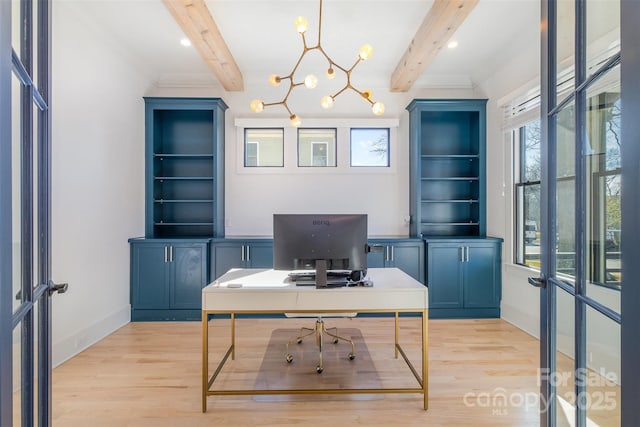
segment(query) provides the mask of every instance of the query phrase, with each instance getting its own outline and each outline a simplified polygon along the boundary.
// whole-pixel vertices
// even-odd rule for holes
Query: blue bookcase
[[[146,238],[205,237],[224,236],[224,113],[227,108],[226,104],[219,98],[145,98],[146,174]]]
[[[484,236],[486,232],[485,225],[485,193],[486,99],[443,100],[439,99],[416,99],[410,103],[407,109],[410,115],[410,212],[411,218],[410,235],[418,237],[443,236]]]
[[[501,293],[501,248],[502,240],[486,236],[486,99],[415,99],[407,107],[410,119],[410,235],[425,240],[425,259],[426,283],[429,288],[429,317],[447,318],[464,317],[499,317]]]
[[[198,320],[201,316],[201,289],[210,282],[210,244],[212,237],[224,237],[224,115],[227,105],[220,98],[146,98],[145,102],[145,238],[133,238],[129,240],[131,249],[131,320]]]

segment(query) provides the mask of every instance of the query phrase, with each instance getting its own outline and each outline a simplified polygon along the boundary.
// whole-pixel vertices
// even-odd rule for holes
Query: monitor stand
[[[327,288],[327,261],[323,259],[315,260],[315,274],[316,288]]]

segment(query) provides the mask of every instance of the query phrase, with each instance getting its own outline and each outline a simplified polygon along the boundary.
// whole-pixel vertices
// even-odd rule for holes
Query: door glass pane
[[[13,333],[12,346],[13,350],[12,359],[13,392],[13,426],[21,426],[21,408],[22,404],[21,387],[21,373],[22,353],[21,340],[22,322],[15,327]]]
[[[559,0],[556,2],[557,12],[557,33],[556,50],[557,72],[557,101],[559,104],[574,86],[575,74],[574,66],[575,48],[575,0]]]
[[[572,101],[556,115],[557,137],[557,150],[556,154],[557,162],[557,201],[556,224],[557,228],[556,243],[556,273],[561,278],[567,279],[567,283],[572,283],[572,279],[575,275],[575,163],[575,135],[574,104]]]
[[[586,45],[587,75],[591,74],[612,56],[620,51],[620,0],[586,0]]]
[[[586,354],[587,367],[583,372],[583,379],[586,383],[586,394],[581,403],[587,410],[587,425],[603,426],[621,426],[621,329],[619,324],[590,307],[587,307],[586,320],[587,331]]]
[[[555,387],[556,395],[556,423],[558,427],[567,427],[575,425],[575,344],[575,315],[574,300],[573,296],[561,289],[556,287],[556,317],[557,321],[556,336],[556,343],[557,347],[556,358],[557,368],[555,373],[549,378],[551,385]]]
[[[20,123],[21,119],[20,96],[22,86],[15,76],[12,76],[11,97],[12,106],[11,131],[11,157],[12,171],[11,175],[12,203],[12,284],[13,306],[14,313],[18,308],[23,299],[21,275],[22,261],[21,224],[22,213],[21,198],[21,180],[20,176],[21,152],[21,143],[20,139],[21,133]]]
[[[622,276],[621,259],[621,155],[620,123],[621,115],[619,65],[601,77],[589,90],[587,96],[587,137],[589,145],[586,164],[587,200],[587,246],[586,251],[587,259],[587,295],[620,313],[620,292]]]

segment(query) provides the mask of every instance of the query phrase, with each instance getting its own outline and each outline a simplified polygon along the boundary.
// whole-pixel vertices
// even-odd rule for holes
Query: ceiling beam
[[[203,59],[213,72],[226,91],[243,91],[243,76],[224,40],[204,0],[162,0],[165,5]]]
[[[409,90],[425,69],[429,65],[474,8],[480,0],[434,0],[433,4],[397,66],[391,77],[390,86],[392,92],[405,92]]]

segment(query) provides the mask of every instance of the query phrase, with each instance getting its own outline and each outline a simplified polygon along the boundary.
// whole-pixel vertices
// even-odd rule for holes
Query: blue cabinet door
[[[270,242],[259,242],[261,243],[252,242],[245,244],[245,257],[247,262],[251,268],[273,268],[273,244]]]
[[[228,243],[217,243],[213,244],[212,249],[211,266],[214,277],[216,279],[223,275],[229,270],[233,268],[243,268],[244,264],[243,245],[239,242],[232,242]]]
[[[500,244],[491,242],[479,243],[467,243],[468,252],[464,264],[464,303],[465,307],[474,308],[486,308],[499,307],[500,303]]]
[[[211,273],[213,278],[217,279],[229,270],[233,268],[272,268],[273,264],[273,245],[272,241],[268,239],[256,240],[245,240],[223,239],[215,241],[212,245],[211,258]]]
[[[166,261],[168,258],[168,246],[164,243],[134,242],[131,247],[131,300],[132,308],[141,309],[162,309],[169,307],[170,266]]]
[[[390,257],[391,261],[391,266],[396,267],[403,271],[422,283],[424,283],[424,257],[423,242],[419,242],[417,243],[396,243],[391,246],[391,253]]]
[[[201,290],[208,283],[207,264],[207,244],[172,244],[171,249],[171,266],[173,283],[171,287],[171,297],[170,308],[181,309],[201,309]]]
[[[408,239],[401,238],[397,239],[371,239],[368,244],[375,247],[367,254],[367,264],[368,268],[387,268],[396,267],[400,269],[422,283],[425,283],[424,264],[424,241],[420,239]]]
[[[463,247],[459,244],[429,244],[427,251],[427,282],[429,290],[429,308],[459,308],[463,307],[463,271],[461,267],[461,260],[463,256]]]

